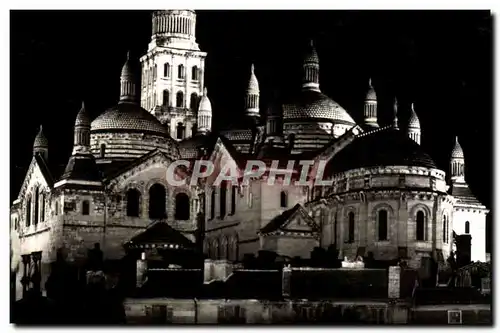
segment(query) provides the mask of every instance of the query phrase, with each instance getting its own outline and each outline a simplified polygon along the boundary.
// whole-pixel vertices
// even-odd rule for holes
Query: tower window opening
[[[178,67],[178,79],[184,79],[184,65],[180,64]]]
[[[169,92],[168,90],[164,90],[163,93],[163,97],[162,102],[163,106],[169,106],[170,102],[169,104]]]
[[[355,216],[354,212],[349,212],[348,217],[348,243],[352,243],[354,242],[355,224]]]
[[[90,208],[89,206],[89,202],[90,201],[86,200],[82,202],[82,215],[89,215]]]
[[[165,63],[164,66],[164,73],[163,73],[164,75],[162,76],[166,77],[170,77],[170,68],[171,68],[169,63]]]
[[[192,80],[195,81],[199,80],[199,73],[198,68],[197,66],[193,66],[192,68],[192,72],[191,75],[192,73],[191,77],[192,75]]]
[[[181,122],[177,124],[177,136],[176,136],[179,140],[184,138],[184,131],[185,127],[182,122]]]
[[[103,158],[105,157],[106,150],[106,146],[105,144],[101,144],[100,149],[100,157]]]
[[[184,95],[182,91],[178,91],[180,92],[177,92],[176,99],[176,107],[183,107],[184,105]]]
[[[380,210],[378,213],[378,237],[379,241],[384,241],[388,239],[388,234],[387,236],[388,230],[388,215],[386,210]]]
[[[424,241],[425,239],[425,216],[423,211],[418,211],[416,217],[416,237],[417,241]]]
[[[288,206],[287,199],[287,193],[285,191],[281,191],[280,196],[280,207],[282,208],[286,208]]]
[[[465,223],[465,234],[469,234],[470,232],[470,223],[471,222],[467,221]]]

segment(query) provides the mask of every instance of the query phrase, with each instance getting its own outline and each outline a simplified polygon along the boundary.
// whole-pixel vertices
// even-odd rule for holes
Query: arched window
[[[28,228],[31,224],[31,208],[32,202],[31,197],[32,196],[28,197],[26,204],[26,225]]]
[[[192,68],[192,72],[191,75],[192,73],[191,77],[192,75],[192,80],[196,80],[200,79],[198,77],[198,68],[197,66],[193,66]]]
[[[233,215],[235,214],[236,202],[236,194],[238,190],[238,187],[234,185],[232,186],[231,199],[231,213],[229,214]]]
[[[44,222],[45,220],[45,193],[42,192],[40,201],[41,209],[40,218],[41,222]]]
[[[287,199],[287,193],[285,191],[281,191],[280,196],[280,207],[282,208],[286,208],[288,206]]]
[[[170,77],[170,65],[169,63],[165,63],[164,66],[164,75],[162,76],[166,77]]]
[[[348,217],[348,243],[352,243],[354,242],[355,224],[355,216],[354,212],[349,212]]]
[[[106,146],[105,144],[101,144],[100,149],[100,157],[103,158],[105,157],[106,150]]]
[[[166,191],[164,187],[160,184],[155,184],[150,187],[149,193],[149,217],[152,219],[162,219],[166,217]]]
[[[190,204],[188,195],[184,193],[179,193],[176,195],[175,202],[175,219],[178,220],[189,220],[190,218]]]
[[[163,92],[163,96],[162,101],[163,106],[168,106],[170,105],[169,100],[169,92],[168,90],[164,90]]]
[[[470,232],[470,223],[471,222],[467,221],[465,223],[465,234],[469,234]]]
[[[140,199],[140,193],[138,190],[134,189],[129,189],[127,192],[127,216],[136,217],[140,216],[139,215]]]
[[[184,79],[184,67],[181,63],[178,67],[178,79]]]
[[[176,134],[177,139],[183,139],[184,137],[184,132],[185,126],[181,122],[177,124],[177,136]]]
[[[388,234],[387,236],[388,230],[388,215],[387,211],[382,209],[378,213],[378,237],[379,241],[383,241],[388,239]]]
[[[82,203],[82,215],[89,215],[89,209],[90,211],[89,202],[88,200],[84,200]]]
[[[17,230],[18,230],[19,227],[18,222],[18,218],[16,217],[14,221],[14,229]]]
[[[210,202],[210,218],[211,220],[215,218],[215,188],[212,188]]]
[[[34,225],[37,225],[39,221],[39,189],[38,187],[35,191],[34,212]]]
[[[219,195],[220,203],[220,218],[223,219],[226,215],[226,203],[227,185],[227,181],[222,181],[220,185],[220,197]]]
[[[419,241],[424,241],[425,239],[425,216],[423,211],[418,211],[416,215],[416,240]]]
[[[176,107],[184,107],[184,95],[182,91],[178,91],[176,97]]]
[[[192,93],[190,97],[190,107],[192,111],[197,111],[198,107],[198,97],[196,93]]]
[[[157,75],[157,66],[155,63],[153,71],[153,80],[156,81]]]

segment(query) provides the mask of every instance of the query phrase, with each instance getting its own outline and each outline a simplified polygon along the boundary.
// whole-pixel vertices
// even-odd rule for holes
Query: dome
[[[326,119],[331,120],[337,123],[342,123],[351,125],[355,125],[355,122],[351,116],[339,104],[320,92],[314,91],[303,91],[297,100],[289,104],[283,104],[283,120],[298,119],[307,119],[311,118],[320,119]]]
[[[90,122],[90,118],[86,109],[83,102],[82,101],[82,106],[76,117],[75,126],[89,126]]]
[[[150,133],[162,136],[168,136],[168,133],[166,129],[158,120],[158,119],[135,103],[119,103],[119,104],[109,109],[96,118],[91,125],[91,132],[121,131],[144,132]]]
[[[455,144],[455,145],[452,151],[451,158],[464,158],[464,155],[463,150],[461,146],[458,141],[458,137],[456,137]]]
[[[420,128],[420,123],[418,117],[415,112],[414,110],[413,103],[411,106],[411,112],[408,125],[409,128]]]
[[[35,148],[39,148],[48,147],[48,141],[43,132],[43,129],[41,125],[38,133],[34,141],[34,143],[33,147]]]
[[[362,168],[385,166],[410,166],[423,167],[437,169],[436,164],[428,154],[424,152],[422,148],[401,131],[393,128],[389,128],[366,135],[357,137],[354,141],[336,155],[333,159],[331,164],[331,168],[334,173],[344,172],[350,170]]]
[[[372,85],[371,79],[370,77],[369,84],[369,88],[366,95],[365,100],[366,101],[377,101],[377,98],[376,93]]]

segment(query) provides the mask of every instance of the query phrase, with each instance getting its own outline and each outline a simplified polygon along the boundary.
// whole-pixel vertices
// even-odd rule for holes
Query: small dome
[[[259,93],[259,84],[254,72],[254,66],[252,63],[251,68],[251,73],[249,81],[248,86],[247,92],[251,92],[249,93],[255,92]]]
[[[147,132],[162,136],[168,136],[168,133],[166,129],[158,120],[158,119],[135,103],[121,103],[104,112],[93,121],[91,125],[91,132],[105,132],[109,131],[113,132],[120,131],[125,132],[129,131],[136,132]]]
[[[133,76],[133,72],[132,67],[130,63],[130,52],[127,52],[127,59],[125,63],[122,68],[121,75],[121,77],[131,77]]]
[[[314,91],[302,91],[299,96],[298,99],[289,104],[283,105],[283,119],[309,119],[311,118],[332,120],[337,123],[342,123],[351,125],[355,125],[355,122],[351,116],[339,104],[320,92]]]
[[[319,58],[315,48],[314,45],[313,41],[311,39],[309,49],[304,58],[304,64],[312,63],[319,64]]]
[[[453,149],[451,154],[451,158],[464,158],[464,155],[463,150],[459,142],[458,141],[458,137],[456,137],[455,144],[455,145]]]
[[[409,120],[408,127],[411,128],[420,129],[420,123],[417,115],[415,111],[414,110],[414,106],[412,102],[411,107],[411,112]]]
[[[377,98],[376,93],[372,85],[372,82],[370,77],[369,82],[369,88],[366,95],[365,100],[366,101],[377,101]]]
[[[207,89],[205,86],[200,102],[198,110],[201,111],[212,111],[211,103],[207,95]]]
[[[38,133],[34,141],[34,143],[33,147],[36,148],[44,148],[48,147],[48,141],[43,132],[43,129],[41,125]]]
[[[90,126],[90,118],[88,113],[85,107],[84,102],[82,102],[82,105],[80,110],[77,115],[75,123],[75,126]]]

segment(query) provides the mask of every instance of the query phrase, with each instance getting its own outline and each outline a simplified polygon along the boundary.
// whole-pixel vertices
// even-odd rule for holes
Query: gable
[[[174,160],[159,150],[153,151],[126,166],[107,179],[108,185],[110,188],[123,187],[131,181],[144,182],[153,179],[162,179],[166,180],[166,175],[168,167]]]
[[[242,169],[239,167],[235,151],[233,151],[232,147],[228,147],[226,143],[219,137],[216,143],[213,151],[209,159],[213,163],[214,169],[210,176],[206,178],[206,184],[210,186],[214,183],[221,171],[230,166],[235,167],[238,175],[242,175]],[[229,172],[229,168],[225,170]]]
[[[295,206],[272,219],[271,221],[260,230],[259,234],[264,235],[315,235],[319,232],[319,228],[314,221],[308,214],[306,210],[299,204],[296,204]]]
[[[23,200],[27,193],[33,191],[31,190],[39,185],[42,191],[49,191],[53,184],[51,177],[45,164],[40,165],[40,159],[34,156],[31,161],[30,165],[24,179],[19,193],[17,199],[19,200]]]

